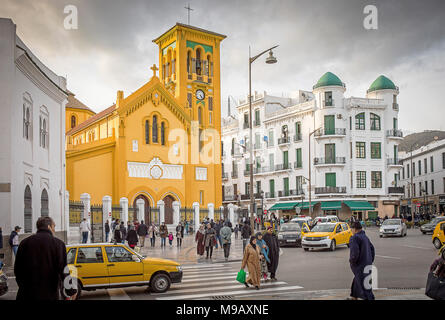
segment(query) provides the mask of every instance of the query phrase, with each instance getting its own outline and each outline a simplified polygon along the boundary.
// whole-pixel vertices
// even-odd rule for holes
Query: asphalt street
[[[100,290],[82,293],[82,299],[142,300],[199,299],[267,299],[271,297],[285,299],[343,299],[347,297],[353,276],[349,266],[349,249],[345,247],[339,247],[333,252],[326,250],[317,250],[306,252],[301,248],[287,247],[282,248],[277,276],[278,282],[264,282],[260,291],[245,288],[234,280],[240,268],[240,261],[242,245],[239,239],[234,245],[234,250],[241,252],[234,253],[235,259],[226,263],[221,259],[216,259],[210,264],[208,260],[196,259],[182,262],[184,267],[184,278],[182,283],[172,285],[171,289],[165,294],[157,294],[149,293],[145,287],[136,287],[117,289]],[[408,231],[407,237],[401,238],[379,238],[377,228],[369,228],[365,230],[377,250],[375,264],[378,270],[378,286],[382,300],[386,296],[397,299],[403,296],[408,290],[412,290],[411,299],[420,299],[425,298],[423,293],[430,264],[437,257],[437,253],[432,244],[430,235],[424,235],[417,229]],[[17,291],[17,286],[12,276],[9,281],[10,291],[0,299],[14,299]],[[166,252],[156,251],[156,255],[166,255],[172,259],[174,248]],[[182,251],[195,256],[193,250],[186,248]]]

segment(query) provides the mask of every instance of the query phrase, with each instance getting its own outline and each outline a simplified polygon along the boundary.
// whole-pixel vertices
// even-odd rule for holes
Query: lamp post
[[[312,214],[311,197],[311,163],[312,165],[311,156],[311,136],[316,132],[321,129],[321,127],[317,129],[316,129],[311,132],[309,132],[308,141],[308,154],[309,160],[308,164],[309,166],[309,170],[308,174],[309,178],[307,179],[309,184],[308,189],[309,207],[309,214],[311,218],[313,218]]]
[[[250,187],[249,185],[250,193],[250,225],[252,234],[254,234],[254,207],[255,203],[253,191],[253,142],[252,144],[253,138],[253,134],[252,111],[252,105],[251,82],[251,66],[254,61],[267,52],[269,52],[269,56],[265,59],[267,64],[273,64],[277,62],[277,59],[273,55],[272,50],[279,46],[277,45],[267,49],[253,57],[251,57],[250,46],[249,47],[249,97],[248,95],[249,101],[249,123],[250,157],[249,163],[250,175]]]
[[[412,221],[414,224],[414,220],[415,216],[414,211],[415,211],[413,205],[414,189],[413,174],[414,176],[415,171],[413,167],[413,150],[419,146],[417,145],[419,144],[415,143],[411,145],[410,150],[410,161],[411,165],[410,169],[411,171],[410,175],[411,179],[410,185],[411,185],[410,191],[411,190],[410,198],[411,210]]]
[[[263,230],[264,222],[263,224],[264,218],[264,192],[262,189],[260,193],[261,195],[261,213],[260,220],[261,226],[260,230]]]

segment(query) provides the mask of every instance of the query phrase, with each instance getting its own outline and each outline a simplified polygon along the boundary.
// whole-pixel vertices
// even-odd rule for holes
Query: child
[[[171,231],[168,236],[168,240],[169,240],[170,247],[172,247],[173,235]]]
[[[259,246],[261,254],[260,255],[260,261],[261,273],[263,277],[264,280],[267,280],[268,275],[267,274],[268,270],[267,263],[270,263],[270,260],[268,256],[269,254],[269,249],[266,243],[262,238],[263,236],[261,232],[256,233],[257,243],[258,247]]]

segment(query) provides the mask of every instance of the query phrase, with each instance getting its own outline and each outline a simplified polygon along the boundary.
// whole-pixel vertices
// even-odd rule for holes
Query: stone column
[[[224,206],[221,206],[219,207],[220,211],[220,218],[224,220],[226,220],[226,217],[224,215]]]
[[[173,223],[175,227],[178,225],[181,219],[180,218],[180,203],[178,201],[174,201],[172,204],[173,210]]]
[[[83,218],[87,219],[88,223],[90,225],[91,231],[92,229],[91,220],[90,209],[90,205],[91,197],[88,193],[84,193],[80,195],[81,202],[82,200],[84,207],[84,209]],[[89,234],[88,237],[87,243],[90,243],[91,241],[91,234]],[[80,232],[79,237],[80,235],[80,239],[82,239],[82,235]]]
[[[124,221],[125,225],[128,220],[128,200],[126,197],[122,197],[121,199],[120,197],[120,203],[121,211],[120,220]]]
[[[143,219],[145,211],[145,201],[143,199],[139,199],[136,201],[137,209],[138,207],[137,217],[136,217],[139,222]]]
[[[234,209],[234,205],[231,203],[229,204],[228,205],[229,216],[229,220],[232,224],[234,228],[235,220]]]
[[[159,200],[157,203],[157,207],[159,210],[159,222],[161,225],[164,221],[165,223],[165,204],[163,200]]]
[[[69,211],[69,192],[67,191],[65,191],[65,195],[64,218],[64,228],[66,232],[65,244],[66,243],[67,245],[69,242],[70,230]],[[63,227],[62,230],[63,232]]]
[[[111,196],[105,195],[102,200],[103,218],[103,238],[105,241],[105,229],[104,225],[106,221],[108,221],[111,230],[111,226],[112,206],[112,200]]]
[[[209,203],[208,205],[209,215],[209,219],[212,220],[212,219],[215,220],[214,215],[214,205],[213,203]]]
[[[194,202],[192,205],[194,212],[194,230],[196,233],[199,228],[200,222],[200,211],[199,204],[198,202]]]

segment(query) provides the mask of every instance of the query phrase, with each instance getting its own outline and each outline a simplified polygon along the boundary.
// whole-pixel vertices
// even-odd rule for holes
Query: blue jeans
[[[105,232],[105,242],[108,242],[109,240],[109,232]]]
[[[161,236],[161,247],[166,245],[166,238],[162,238]]]
[[[214,238],[216,238],[216,243],[215,248],[218,249],[218,242],[222,248],[223,247],[222,242],[221,236],[219,235],[218,235]]]
[[[90,232],[82,232],[82,243],[87,243],[88,239],[88,233]]]
[[[12,250],[14,254],[15,257],[17,255],[18,245],[14,245],[12,246]]]

